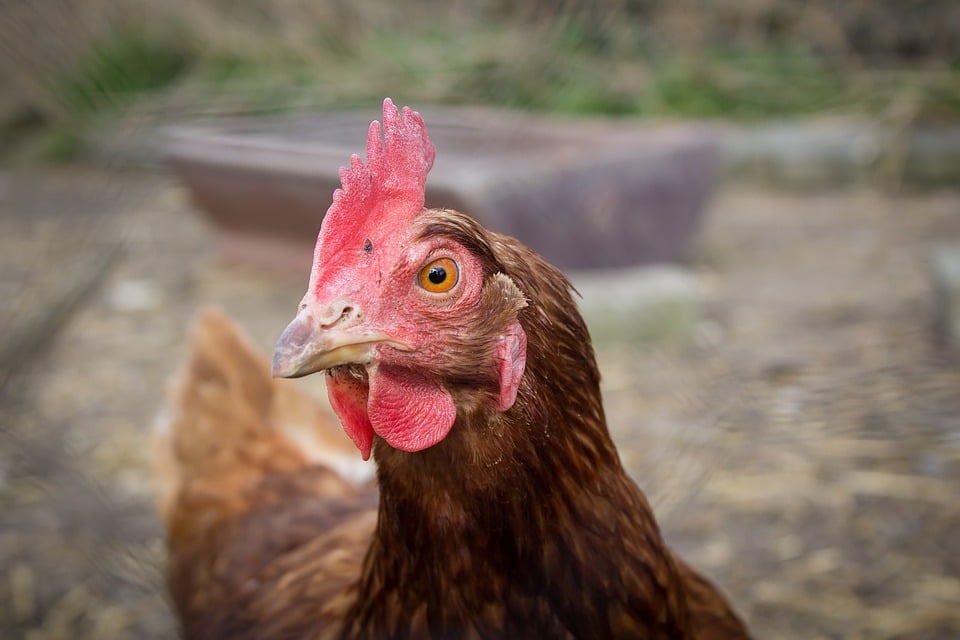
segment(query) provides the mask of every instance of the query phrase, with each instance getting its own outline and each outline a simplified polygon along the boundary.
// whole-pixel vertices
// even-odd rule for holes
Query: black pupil
[[[436,285],[442,284],[447,278],[447,271],[441,266],[432,266],[429,271],[428,278],[430,282]]]
[[[363,246],[363,250],[368,253],[372,251],[373,247],[372,241],[370,239],[366,239]]]

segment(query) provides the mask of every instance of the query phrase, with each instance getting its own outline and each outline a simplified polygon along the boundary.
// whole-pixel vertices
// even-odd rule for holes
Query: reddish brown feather
[[[173,446],[178,487],[167,511],[172,594],[188,638],[230,638],[541,637],[746,638],[746,630],[723,596],[707,581],[670,553],[644,496],[624,472],[607,430],[599,393],[599,376],[589,338],[562,274],[513,239],[488,232],[468,217],[449,211],[429,211],[419,223],[422,236],[442,235],[467,247],[483,261],[488,289],[473,317],[458,319],[459,340],[432,373],[446,380],[459,405],[458,422],[444,442],[414,455],[393,449],[379,439],[375,442],[380,498],[311,463],[271,420],[278,391],[267,377],[267,368],[223,320],[201,322],[188,372],[175,397],[176,419],[166,442]],[[490,407],[494,384],[478,357],[508,316],[517,314],[528,337],[527,367],[514,408],[502,415]]]
[[[194,334],[190,357],[172,392],[170,421],[161,423],[154,436],[155,473],[161,489],[161,510],[167,530],[169,586],[186,638],[245,638],[284,637],[282,630],[341,619],[347,585],[354,582],[375,521],[376,492],[372,486],[355,486],[324,467],[311,464],[311,455],[290,436],[292,429],[308,429],[310,433],[297,435],[297,441],[311,436],[314,448],[322,448],[328,456],[342,452],[355,459],[355,451],[334,420],[286,381],[270,380],[268,363],[254,352],[237,328],[221,313],[209,310],[200,317]],[[281,587],[295,576],[293,568],[310,575],[310,582],[324,587]]]

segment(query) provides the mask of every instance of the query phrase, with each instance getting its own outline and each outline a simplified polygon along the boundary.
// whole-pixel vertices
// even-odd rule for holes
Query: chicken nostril
[[[328,305],[317,319],[322,328],[327,329],[340,325],[349,324],[359,319],[361,314],[358,308],[341,301],[337,301]]]

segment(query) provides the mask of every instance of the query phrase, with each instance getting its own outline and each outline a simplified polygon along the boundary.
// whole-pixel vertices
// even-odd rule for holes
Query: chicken
[[[749,633],[722,594],[667,549],[647,499],[625,472],[606,426],[593,348],[564,275],[515,239],[488,231],[466,215],[450,210],[424,209],[424,185],[435,154],[420,115],[406,108],[401,111],[384,101],[383,134],[377,121],[369,129],[366,164],[354,155],[321,227],[306,295],[278,342],[271,367],[274,377],[296,377],[324,371],[329,401],[361,457],[376,459],[376,485],[343,475],[346,452],[323,413],[275,379],[223,316],[210,311],[200,318],[189,363],[173,395],[171,416],[158,435],[161,476],[167,480],[163,511],[168,534],[170,590],[187,638],[747,638]]]

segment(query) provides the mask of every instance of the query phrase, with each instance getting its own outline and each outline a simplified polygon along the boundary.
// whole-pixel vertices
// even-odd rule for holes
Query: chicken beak
[[[316,321],[308,309],[303,309],[293,320],[282,333],[275,348],[272,363],[272,376],[279,378],[297,378],[342,365],[353,364],[368,364],[373,362],[377,345],[386,344],[404,351],[411,350],[408,346],[380,333],[364,330],[356,326],[343,328],[337,326],[324,327]]]

